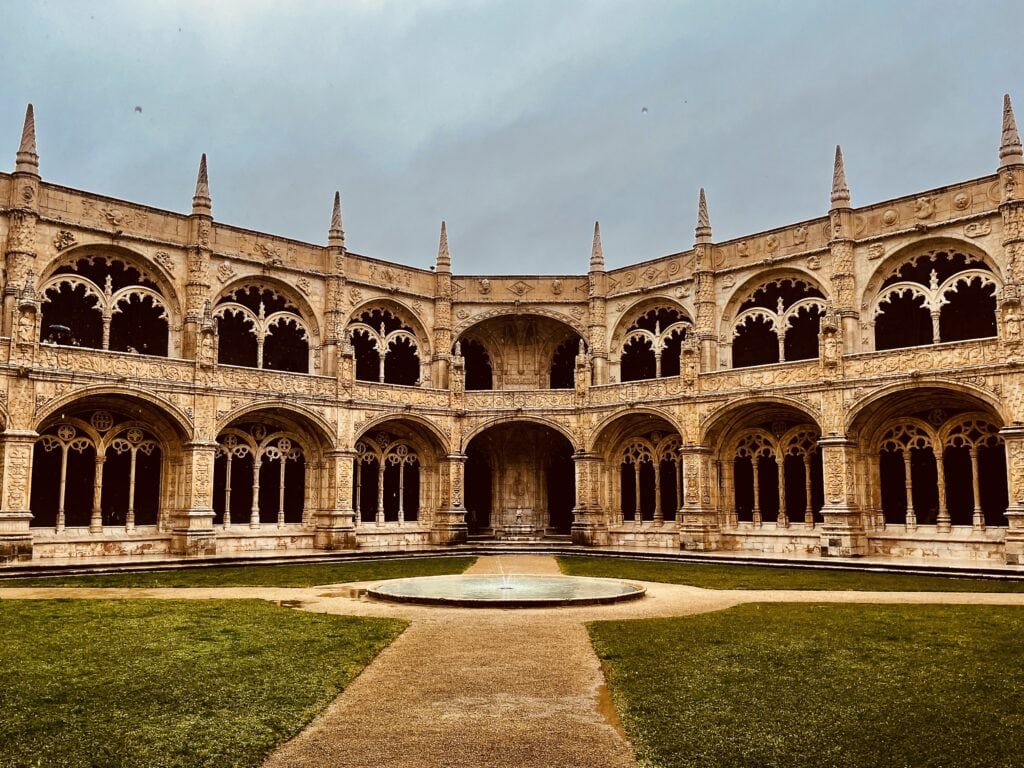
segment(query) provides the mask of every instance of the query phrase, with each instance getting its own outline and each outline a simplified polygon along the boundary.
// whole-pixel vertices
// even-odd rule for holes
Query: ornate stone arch
[[[683,442],[688,442],[688,437],[676,418],[665,410],[649,406],[644,407],[622,408],[611,413],[594,426],[587,438],[585,448],[586,452],[595,452],[599,450],[602,441],[608,438],[608,431],[616,422],[631,416],[646,415],[661,419],[665,422],[680,435]]]
[[[423,320],[418,313],[405,303],[397,299],[389,297],[372,297],[355,306],[348,315],[345,322],[346,329],[364,313],[376,309],[386,310],[408,327],[412,329],[421,359],[429,360],[432,354],[431,336]]]
[[[169,279],[165,270],[158,264],[140,252],[125,247],[121,245],[83,244],[66,249],[50,260],[40,272],[34,287],[38,296],[43,285],[51,279],[58,269],[72,266],[79,260],[85,258],[103,258],[120,260],[134,268],[157,285],[171,319],[172,328],[181,324],[183,315],[181,298],[174,281]]]
[[[801,414],[821,432],[821,416],[810,404],[795,398],[776,395],[754,395],[738,397],[722,404],[702,418],[700,424],[700,443],[705,445],[720,444],[727,438],[737,424],[747,416],[752,409],[762,408],[766,404],[785,406]]]
[[[38,409],[35,415],[34,424],[37,429],[61,411],[73,406],[76,402],[88,399],[109,397],[128,401],[139,400],[157,409],[161,415],[167,417],[169,425],[177,429],[179,434],[168,433],[163,425],[155,422],[147,427],[166,442],[177,439],[188,439],[194,436],[194,423],[191,417],[174,403],[155,393],[142,389],[132,387],[101,384],[76,390],[54,399]],[[117,409],[115,404],[112,408]]]
[[[771,283],[785,280],[800,281],[821,292],[826,302],[830,301],[830,295],[827,287],[812,272],[794,267],[777,267],[755,272],[733,288],[722,308],[719,330],[720,338],[731,339],[734,325],[740,305],[754,294],[758,289]]]
[[[934,377],[916,379],[912,392],[918,392],[929,389],[939,389],[961,394],[990,409],[1004,425],[1013,420],[1008,404],[986,389],[954,380]],[[908,391],[906,384],[897,383],[882,386],[858,399],[848,408],[844,426],[847,435],[860,432],[871,433],[878,428],[873,412],[873,407],[894,396]]]
[[[282,399],[265,399],[244,404],[232,410],[217,420],[214,436],[207,436],[212,440],[231,425],[243,419],[250,414],[272,411],[276,414],[283,414],[285,419],[297,422],[308,429],[311,437],[315,438],[319,444],[318,448],[322,451],[333,449],[336,443],[334,426],[318,413],[300,404]]]
[[[311,349],[321,344],[322,334],[321,330],[323,326],[317,312],[303,294],[285,281],[270,274],[253,274],[239,276],[224,285],[213,297],[212,304],[214,309],[225,296],[229,296],[239,290],[251,287],[261,289],[265,288],[277,292],[299,310],[299,315],[304,322],[306,331],[310,336],[309,342]]]
[[[612,327],[609,342],[609,349],[614,349],[621,344],[628,328],[650,310],[662,307],[672,309],[680,313],[693,326],[695,314],[692,308],[687,306],[678,300],[664,295],[655,295],[642,298],[634,302],[624,309]]]
[[[398,420],[409,422],[421,428],[435,443],[429,447],[440,455],[455,452],[455,447],[451,445],[451,437],[446,433],[435,423],[426,417],[413,413],[406,412],[396,413],[392,412],[378,415],[358,426],[354,433],[353,444],[358,441],[361,437],[374,431],[386,428],[386,424]]]
[[[453,338],[457,338],[464,332],[473,326],[485,320],[504,316],[531,315],[546,317],[569,326],[581,336],[587,339],[587,331],[582,322],[578,321],[574,317],[543,307],[506,305],[501,307],[473,314],[458,322],[453,330]]]
[[[471,431],[463,435],[460,450],[464,450],[474,437],[493,427],[505,424],[527,422],[547,427],[560,434],[566,439],[575,451],[580,449],[577,438],[568,428],[556,421],[545,417],[526,413],[495,417],[487,420],[474,427]]]

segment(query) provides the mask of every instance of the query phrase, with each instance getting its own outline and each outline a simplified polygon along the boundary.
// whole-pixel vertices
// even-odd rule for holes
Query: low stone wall
[[[759,529],[748,523],[741,528],[723,531],[721,537],[721,549],[725,551],[743,551],[782,554],[820,554],[820,531],[816,528],[807,528],[802,524],[795,524],[787,528],[779,528],[773,523],[766,523]]]
[[[370,524],[364,524],[356,528],[357,549],[386,549],[390,550],[422,547],[430,544],[430,531],[416,528],[377,528]]]
[[[242,526],[232,527],[225,531],[219,526],[216,530],[216,548],[218,554],[237,552],[314,550],[314,535],[313,531],[295,526],[277,527],[272,524],[260,529],[250,529]]]
[[[934,526],[921,526],[915,531],[907,532],[900,526],[895,530],[875,531],[868,534],[869,555],[882,555],[897,558],[986,560],[1000,563],[1004,562],[1004,548],[1005,528],[993,528],[977,531],[969,527],[954,527],[951,531],[939,533]]]
[[[154,526],[137,529],[129,535],[123,528],[107,528],[100,534],[91,534],[87,528],[70,528],[58,533],[50,529],[33,529],[33,557],[37,559],[116,556],[169,555],[171,551],[171,536],[167,533],[159,533]]]
[[[649,523],[636,526],[627,523],[623,526],[609,531],[609,544],[613,546],[638,546],[654,548],[675,549],[680,549],[680,535],[673,522],[669,522],[659,526],[654,526]]]

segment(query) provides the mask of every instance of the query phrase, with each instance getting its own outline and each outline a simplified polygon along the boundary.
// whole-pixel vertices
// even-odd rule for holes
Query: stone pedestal
[[[1008,521],[1008,528],[1005,535],[1004,544],[1004,555],[1006,564],[1019,565],[1024,565],[1024,509],[1009,509],[1005,514]]]
[[[868,550],[867,536],[856,500],[856,469],[852,443],[844,436],[830,436],[819,439],[819,445],[822,452],[825,496],[825,504],[821,511],[824,519],[820,532],[820,554],[824,557],[858,557],[866,555]]]
[[[0,512],[0,563],[7,562],[32,560],[33,544],[30,523],[33,516],[29,511],[16,512],[12,511]]]
[[[713,485],[712,466],[709,451],[701,446],[685,446],[681,450],[683,485],[683,507],[676,512],[680,521],[678,526],[680,548],[684,550],[699,551],[713,551],[721,548],[721,528],[716,511],[712,503],[711,489]]]
[[[216,554],[216,540],[213,526],[214,510],[193,509],[180,511],[172,516],[171,545],[171,553],[187,557],[200,557]]]
[[[316,524],[314,536],[314,548],[332,551],[334,550],[353,549],[357,547],[353,510],[328,510],[319,512],[316,516]]]
[[[435,521],[430,533],[431,543],[439,545],[450,545],[466,543],[468,536],[468,527],[465,521],[465,509],[448,509],[439,511],[435,516]]]

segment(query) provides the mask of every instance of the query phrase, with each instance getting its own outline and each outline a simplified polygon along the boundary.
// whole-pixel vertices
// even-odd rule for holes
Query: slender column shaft
[[[253,471],[253,498],[250,513],[250,528],[260,528],[260,523],[259,499],[260,483],[260,474],[262,461],[259,457],[255,457]]]
[[[946,482],[945,475],[945,452],[935,455],[933,450],[936,465],[939,503],[939,507],[936,522],[938,531],[951,531],[951,516],[948,508]]]
[[[375,522],[377,526],[383,525],[384,521],[384,461],[378,461],[378,485],[377,504],[375,512]]]
[[[762,524],[762,520],[759,495],[760,491],[758,466],[759,468],[759,459],[756,455],[752,457],[753,479],[753,502],[752,517],[754,525],[759,528]]]
[[[102,321],[102,349],[107,350],[109,349],[110,332],[111,322],[111,316],[108,314],[104,314]]]
[[[65,527],[65,504],[68,456],[68,446],[62,446],[61,467],[59,498],[58,511],[56,523],[56,531],[59,532],[63,531]]]
[[[780,332],[777,334],[778,346],[778,356],[779,362],[785,362],[785,336],[784,332]]]
[[[676,506],[675,519],[677,527],[681,525],[682,521],[682,514],[683,482],[683,464],[682,460],[675,461],[676,483]]]
[[[400,525],[404,523],[404,483],[405,463],[404,461],[399,464],[399,482],[398,505],[398,520]]]
[[[355,472],[354,495],[353,503],[354,515],[354,523],[357,527],[360,523],[360,507],[361,485],[361,471],[362,463],[357,458],[355,465]]]
[[[639,524],[642,519],[641,506],[640,466],[640,462],[636,461],[634,464],[635,472],[635,505],[633,513],[633,522]]]
[[[778,501],[779,507],[777,519],[777,525],[780,527],[788,527],[789,523],[789,519],[786,508],[785,475],[785,457],[780,455],[777,459],[778,485]]]
[[[941,341],[940,336],[940,311],[933,311],[931,314],[933,341],[932,343],[938,343]]]
[[[734,480],[735,474],[735,458],[731,458],[720,462],[721,480],[721,492],[720,497],[725,507],[724,512],[727,526],[735,528],[737,524],[737,510],[736,488]]]
[[[126,515],[126,531],[133,531],[135,524],[135,513],[134,509],[135,491],[135,486],[137,459],[137,449],[132,449],[130,453],[129,492],[128,508]]]
[[[811,455],[805,454],[803,458],[805,479],[805,524],[809,527],[814,527],[812,492]]]
[[[102,532],[102,512],[101,505],[102,499],[103,469],[105,460],[105,456],[100,455],[97,450],[94,467],[94,481],[92,513],[89,528],[91,533],[98,533]]]
[[[917,524],[916,513],[913,504],[913,495],[911,463],[911,454],[910,449],[904,449],[903,454],[905,473],[906,522],[906,530],[916,530]]]
[[[229,450],[226,455],[225,483],[224,506],[223,525],[225,529],[229,528],[231,524],[231,488],[232,466],[232,454]]]
[[[980,530],[984,529],[985,525],[984,517],[980,502],[980,483],[978,449],[975,447],[970,447],[970,454],[972,473],[972,484],[974,503],[972,522],[972,527],[976,530]]]
[[[285,458],[282,454],[279,460],[280,464],[279,471],[279,502],[277,522],[278,527],[283,527],[285,523],[285,478],[286,462]]]
[[[655,477],[655,501],[654,520],[655,524],[660,525],[664,520],[661,497],[661,484],[660,461],[653,461]]]
[[[661,371],[662,355],[661,351],[656,351],[655,356],[655,361],[656,367],[655,374],[655,378],[661,378]]]
[[[385,352],[386,351],[382,350],[379,355],[379,382],[383,383],[385,379]]]
[[[257,366],[255,367],[262,369],[264,366],[264,338],[261,336],[257,336]]]

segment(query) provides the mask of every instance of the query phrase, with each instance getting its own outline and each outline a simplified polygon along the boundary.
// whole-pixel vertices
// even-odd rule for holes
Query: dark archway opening
[[[276,323],[270,330],[264,341],[264,356],[263,365],[264,369],[301,373],[308,373],[309,365],[309,346],[303,329],[293,320],[283,320]]]
[[[778,337],[770,321],[763,317],[749,317],[737,331],[733,341],[732,349],[733,357],[733,367],[738,368],[775,363],[779,362],[779,354]]]
[[[250,319],[240,312],[226,311],[217,318],[218,340],[218,360],[221,364],[251,367],[256,367],[258,341]]]
[[[110,329],[109,348],[116,351],[135,352],[148,355],[168,356],[168,323],[163,309],[155,304],[152,296],[131,295],[118,303],[116,312],[112,313]]]
[[[946,291],[944,298],[948,303],[942,306],[940,316],[940,338],[944,342],[997,336],[995,287],[982,281],[981,277],[974,277],[967,283],[958,283],[955,291]]]
[[[388,383],[402,385],[414,385],[418,383],[420,375],[420,365],[416,348],[409,338],[396,338],[390,344],[385,358],[384,373],[384,380]]]
[[[556,349],[553,355],[550,374],[550,388],[555,389],[572,389],[575,385],[575,363],[580,347],[580,339],[577,335],[564,340]]]
[[[893,297],[882,303],[880,313],[875,320],[875,350],[883,350],[931,344],[933,340],[931,316],[924,304],[925,300],[923,296],[906,293]]]
[[[656,359],[653,347],[649,339],[634,338],[624,345],[620,368],[620,377],[623,382],[656,378]]]
[[[98,298],[88,293],[83,285],[62,284],[46,290],[46,300],[42,306],[42,317],[41,332],[43,340],[57,343],[98,349],[102,348],[103,332],[103,320]]]
[[[784,352],[786,361],[792,361],[817,358],[819,354],[819,328],[820,320],[823,314],[822,310],[816,306],[805,306],[800,308],[796,315],[789,318],[789,322],[784,341]]]
[[[493,372],[490,358],[483,344],[475,339],[465,337],[461,342],[461,352],[464,360],[465,372],[465,390],[493,390]]]

